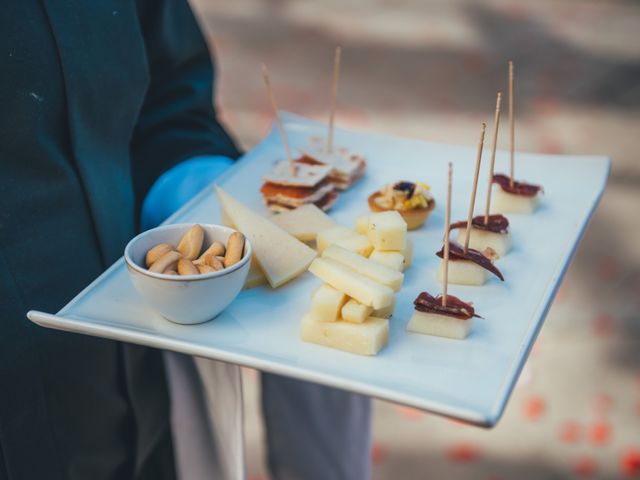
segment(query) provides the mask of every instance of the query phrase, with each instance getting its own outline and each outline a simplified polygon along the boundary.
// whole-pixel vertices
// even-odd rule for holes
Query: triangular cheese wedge
[[[255,258],[255,253],[253,257],[252,257],[250,269],[244,284],[244,289],[249,289],[264,285],[267,281],[266,277],[259,266]]]
[[[242,232],[251,243],[255,257],[272,288],[276,288],[293,279],[305,271],[316,256],[315,251],[295,238],[266,218],[253,211],[216,185],[215,190],[225,215],[238,230]]]

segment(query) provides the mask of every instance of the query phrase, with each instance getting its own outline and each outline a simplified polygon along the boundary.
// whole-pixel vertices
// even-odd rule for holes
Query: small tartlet
[[[399,181],[388,184],[381,190],[375,192],[368,197],[368,204],[371,211],[376,212],[395,210],[399,212],[406,222],[408,230],[413,230],[419,228],[425,223],[430,213],[434,210],[436,203],[434,199],[429,192],[429,188],[426,184],[403,181]],[[422,196],[424,200],[415,201],[418,195]]]

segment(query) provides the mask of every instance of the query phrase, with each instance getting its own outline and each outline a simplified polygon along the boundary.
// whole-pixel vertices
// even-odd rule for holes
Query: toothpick
[[[485,225],[487,225],[489,221],[491,199],[493,179],[495,158],[500,117],[501,97],[501,92],[498,92],[497,95],[495,113],[491,155],[488,182],[488,186],[486,200],[486,204],[484,220]]]
[[[473,214],[474,210],[477,187],[479,173],[481,161],[486,125],[484,122],[482,124],[477,152],[476,164],[475,169],[470,201],[464,246],[465,255],[468,251],[471,229]]]
[[[275,96],[272,87],[268,70],[265,64],[262,62],[262,72],[265,84],[267,89],[267,93],[271,103],[285,149],[288,160],[289,161],[292,175],[296,175],[296,170],[292,158],[288,140],[284,125],[280,116]]]
[[[451,208],[452,186],[452,163],[448,162],[448,176],[447,199],[445,215],[444,249],[444,256],[443,260],[444,264],[443,280],[443,284],[442,307],[447,307],[448,273],[448,269],[450,248],[449,244],[450,232],[450,216]]]
[[[332,83],[331,89],[330,108],[328,132],[326,148],[326,153],[332,153],[333,147],[333,139],[334,121],[336,101],[341,59],[341,47],[337,46],[335,50]]]
[[[513,188],[514,181],[514,150],[515,146],[514,131],[514,71],[513,62],[509,60],[509,119],[510,141],[510,183]]]

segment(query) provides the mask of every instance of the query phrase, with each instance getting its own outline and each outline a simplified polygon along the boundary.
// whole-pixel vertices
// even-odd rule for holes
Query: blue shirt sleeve
[[[153,185],[143,202],[141,214],[141,227],[143,231],[157,226],[203,189],[207,187],[234,162],[230,158],[222,156],[203,156],[193,158],[182,162],[161,175]]]

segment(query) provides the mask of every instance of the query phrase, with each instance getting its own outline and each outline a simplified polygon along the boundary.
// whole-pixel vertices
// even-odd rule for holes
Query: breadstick
[[[212,273],[216,271],[217,270],[207,264],[203,264],[201,265],[197,265],[197,268],[200,274],[203,274]]]
[[[163,272],[163,274],[170,275],[178,275],[178,272],[174,269],[168,269]]]
[[[169,269],[175,268],[176,264],[181,258],[181,254],[176,251],[169,251],[162,256],[158,259],[150,266],[149,271],[157,273],[161,273]]]
[[[233,232],[230,236],[227,242],[227,246],[226,253],[224,257],[224,267],[227,268],[237,263],[241,260],[243,254],[244,246],[245,239],[243,234],[239,232]]]
[[[181,258],[178,262],[178,273],[181,275],[196,275],[200,273],[197,267],[189,260],[185,258]]]
[[[148,251],[146,255],[145,262],[146,267],[149,268],[153,263],[165,254],[175,249],[173,246],[165,243],[162,243],[155,246]]]
[[[205,258],[205,264],[211,267],[216,271],[221,270],[225,268],[222,260],[220,259],[224,257],[219,257],[211,254],[207,254]]]
[[[204,241],[204,231],[200,225],[196,224],[183,236],[178,245],[177,250],[182,254],[185,259],[192,260],[196,259],[199,255]]]
[[[212,254],[216,256],[224,256],[226,249],[224,245],[220,242],[214,241],[200,256],[198,260],[203,259],[204,261],[204,257],[209,254]]]

